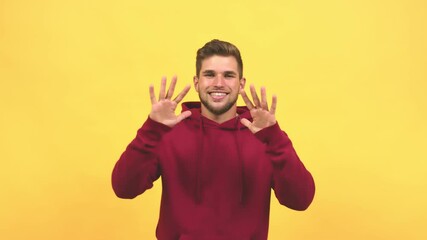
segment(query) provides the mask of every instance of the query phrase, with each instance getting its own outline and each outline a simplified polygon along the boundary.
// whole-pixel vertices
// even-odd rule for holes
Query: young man
[[[195,89],[199,93],[200,102],[191,102],[183,103],[182,114],[175,115],[175,109],[190,89],[190,85],[186,87],[172,100],[177,78],[173,77],[166,92],[166,78],[162,79],[158,99],[152,85],[149,89],[152,109],[148,118],[116,164],[112,176],[112,185],[117,196],[121,198],[134,198],[153,186],[153,182],[162,176],[162,194],[160,214],[156,234],[159,240],[205,240],[252,240],[267,239],[271,189],[281,204],[295,210],[305,210],[311,203],[315,190],[313,178],[299,159],[286,133],[281,130],[275,118],[277,98],[273,96],[270,109],[267,102],[265,88],[261,88],[260,99],[253,86],[249,87],[252,97],[252,102],[244,90],[246,80],[243,76],[243,65],[239,50],[230,43],[213,39],[198,50],[196,61],[196,75],[193,80]],[[237,107],[236,102],[240,93],[247,107]]]

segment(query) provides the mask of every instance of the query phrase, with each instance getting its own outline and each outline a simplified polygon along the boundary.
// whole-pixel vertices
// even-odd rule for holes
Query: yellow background
[[[195,70],[195,51],[206,42],[214,38],[231,41],[241,49],[245,66],[244,73],[249,83],[266,86],[268,95],[278,94],[277,117],[283,129],[288,132],[302,160],[315,177],[317,190],[314,202],[306,212],[295,212],[279,205],[276,199],[272,199],[269,239],[427,239],[427,162],[427,2],[422,0],[300,1],[173,1],[49,0],[0,0],[0,147],[1,153],[0,196],[0,239],[153,239],[158,216],[161,187],[158,180],[153,189],[133,200],[117,199],[111,188],[110,179],[112,167],[149,113],[148,85],[153,82],[158,90],[160,76],[178,74],[180,89],[191,80]],[[197,100],[194,88],[185,100]]]

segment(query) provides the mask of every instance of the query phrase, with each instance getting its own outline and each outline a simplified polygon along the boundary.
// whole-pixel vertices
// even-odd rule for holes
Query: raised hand
[[[174,92],[177,80],[177,76],[173,76],[168,90],[166,94],[166,77],[163,77],[161,81],[160,91],[158,101],[156,98],[153,85],[150,85],[149,89],[152,108],[149,117],[155,121],[171,127],[175,126],[178,123],[191,115],[191,111],[185,111],[178,115],[175,114],[175,110],[179,102],[183,99],[190,89],[190,85],[187,85],[178,95],[174,100],[171,100]]]
[[[269,111],[268,104],[266,98],[266,91],[265,87],[261,87],[261,101],[259,98],[253,85],[251,85],[250,88],[251,94],[253,99],[253,103],[251,102],[243,88],[239,91],[246,105],[250,111],[253,121],[251,122],[246,118],[241,119],[241,123],[249,129],[253,134],[263,129],[273,125],[276,123],[275,112],[276,111],[277,97],[273,94],[271,108]]]

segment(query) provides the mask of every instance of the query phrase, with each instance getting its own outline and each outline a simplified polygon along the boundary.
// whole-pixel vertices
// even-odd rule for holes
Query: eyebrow
[[[223,75],[224,73],[224,75],[227,74],[233,75],[237,75],[237,72],[233,71],[224,71]],[[215,71],[213,70],[206,70],[202,72],[202,74],[211,73],[215,73]]]
[[[208,73],[216,73],[212,70],[206,70],[202,72],[203,74]]]
[[[224,75],[228,74],[233,75],[237,75],[237,73],[233,71],[226,71],[225,70]]]

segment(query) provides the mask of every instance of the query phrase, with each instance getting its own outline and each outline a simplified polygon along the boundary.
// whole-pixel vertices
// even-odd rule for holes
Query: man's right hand
[[[190,85],[187,85],[178,95],[173,101],[171,99],[173,95],[177,80],[177,76],[173,76],[168,90],[166,94],[166,77],[162,77],[160,89],[159,98],[157,101],[154,91],[154,86],[150,85],[149,89],[152,108],[149,117],[153,120],[157,122],[161,123],[170,127],[174,127],[178,123],[191,115],[191,111],[185,111],[178,115],[175,114],[175,110],[179,102],[183,99],[190,89]]]

